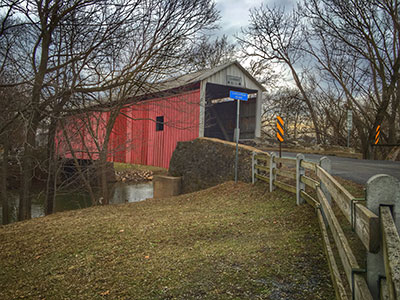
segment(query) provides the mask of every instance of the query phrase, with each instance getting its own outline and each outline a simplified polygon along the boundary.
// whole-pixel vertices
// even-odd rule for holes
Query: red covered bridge
[[[240,110],[240,139],[253,139],[260,136],[262,91],[265,91],[264,87],[251,76],[239,63],[235,61],[210,69],[181,76],[172,80],[161,83],[158,88],[160,92],[150,95],[144,100],[134,103],[122,109],[115,123],[109,142],[109,161],[158,166],[168,168],[170,159],[178,141],[192,140],[198,137],[214,137],[226,140],[233,140],[236,115],[236,103],[228,98],[230,90],[245,92],[250,94],[249,101],[241,103]],[[86,115],[74,116],[63,120],[57,138],[57,152],[59,156],[69,158],[90,159],[94,160],[98,158],[99,148],[104,141],[105,127],[110,114],[106,112],[97,112]]]

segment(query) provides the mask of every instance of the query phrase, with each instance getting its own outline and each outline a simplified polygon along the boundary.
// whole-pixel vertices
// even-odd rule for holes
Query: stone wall
[[[184,142],[178,142],[177,146],[173,154],[170,162],[169,173],[172,176],[182,176],[182,193],[187,193],[211,187],[229,180],[234,180],[235,150],[235,143],[212,138],[199,138],[195,140]],[[239,157],[238,180],[245,182],[251,182],[251,156],[253,151],[260,152],[262,151],[249,146],[239,145]]]

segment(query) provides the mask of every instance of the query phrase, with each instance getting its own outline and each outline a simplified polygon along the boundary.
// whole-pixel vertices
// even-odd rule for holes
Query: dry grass
[[[0,299],[234,299],[334,299],[334,294],[330,282],[329,272],[322,249],[318,224],[311,206],[296,207],[294,197],[282,191],[268,193],[264,184],[253,186],[249,184],[228,182],[210,189],[177,197],[120,205],[97,207],[55,214],[51,216],[0,227]]]
[[[366,268],[366,249],[357,235],[352,229],[350,222],[349,222],[333,199],[332,204],[333,210],[337,218],[353,252],[359,264],[362,268]],[[356,198],[363,198],[365,195],[364,186],[342,178],[338,176],[333,176],[339,183]],[[349,295],[351,294],[349,285],[348,284],[336,245],[334,243],[334,239],[329,229],[328,232],[335,256],[337,262],[342,276],[342,279]],[[284,182],[293,186],[297,186],[295,180],[283,177],[278,175],[277,178],[279,181]],[[305,191],[315,199],[318,199],[315,190],[307,186]],[[282,170],[291,172],[295,172],[295,168],[287,164],[282,167]],[[314,172],[307,170],[306,175],[318,181],[319,181]]]
[[[331,156],[344,157],[349,158],[362,159],[362,154],[357,152],[357,153],[350,152],[338,150],[334,148],[327,148],[319,150],[309,148],[299,147],[284,148],[281,149],[284,152],[302,153],[305,154],[317,154]],[[279,151],[279,147],[275,147],[261,146],[260,149],[264,151],[272,151],[277,152]]]

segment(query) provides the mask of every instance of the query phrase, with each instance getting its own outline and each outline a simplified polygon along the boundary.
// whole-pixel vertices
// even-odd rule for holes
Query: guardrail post
[[[329,173],[331,173],[331,160],[325,156],[320,158],[318,165],[323,169]],[[331,196],[328,190],[321,180],[320,181],[320,185],[321,189],[324,193],[330,205],[332,204]]]
[[[270,155],[270,192],[271,192],[275,189],[274,182],[276,179],[276,162],[274,162],[274,159],[276,155],[274,152],[271,152]]]
[[[297,205],[300,205],[305,203],[305,201],[302,197],[301,195],[301,191],[305,191],[305,185],[302,181],[301,183],[301,177],[305,175],[305,170],[301,165],[301,161],[305,159],[304,155],[300,153],[299,152],[296,156],[296,199]]]
[[[256,176],[254,175],[259,172],[258,171],[255,167],[255,166],[257,163],[257,161],[255,157],[257,154],[256,152],[252,152],[252,183],[254,184],[257,180]]]
[[[366,185],[366,205],[369,210],[379,216],[379,210],[380,206],[390,206],[392,211],[394,219],[398,232],[400,228],[400,181],[390,175],[382,174],[373,176],[369,179]],[[379,299],[380,283],[380,279],[385,277],[385,271],[382,247],[382,239],[380,242],[380,249],[377,254],[367,252],[367,282],[374,299]]]

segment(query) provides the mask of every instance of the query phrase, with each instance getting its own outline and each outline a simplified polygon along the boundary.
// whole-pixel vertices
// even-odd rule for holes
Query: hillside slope
[[[153,199],[137,203],[91,208],[54,214],[50,216],[0,227],[0,299],[204,299],[334,299],[334,293],[330,283],[329,271],[323,253],[318,226],[313,209],[308,206],[297,207],[292,196],[281,191],[266,193],[266,186],[228,182],[207,190],[165,199]]]

